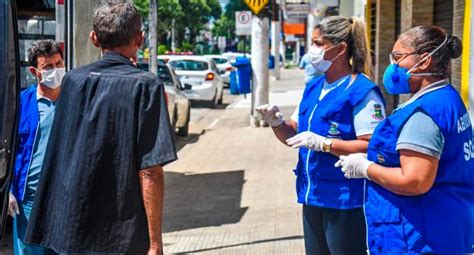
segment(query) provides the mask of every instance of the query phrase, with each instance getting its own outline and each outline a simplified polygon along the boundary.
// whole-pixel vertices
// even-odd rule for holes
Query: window
[[[163,83],[167,86],[174,86],[173,80],[170,73],[169,69],[165,66],[160,66],[162,65],[158,66],[158,76]]]
[[[217,67],[215,63],[213,62],[211,62],[211,70],[217,73],[219,72]]]
[[[172,60],[171,62],[170,60],[170,65],[176,70],[180,70],[197,71],[201,71],[208,70],[209,68],[208,63],[204,62],[205,61],[193,60]]]
[[[223,64],[228,62],[228,60],[224,58],[213,58],[213,60],[214,60],[216,64]]]

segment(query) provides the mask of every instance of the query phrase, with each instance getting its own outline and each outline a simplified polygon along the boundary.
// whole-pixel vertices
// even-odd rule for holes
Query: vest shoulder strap
[[[350,94],[350,101],[352,106],[356,106],[358,104],[363,100],[364,100],[368,93],[373,90],[377,93],[382,100],[385,106],[385,101],[382,93],[379,87],[365,75],[360,73],[361,74],[358,74],[355,81],[353,81],[347,89]]]

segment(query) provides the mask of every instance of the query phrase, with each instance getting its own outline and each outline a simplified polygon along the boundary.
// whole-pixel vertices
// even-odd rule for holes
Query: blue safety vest
[[[21,92],[20,99],[18,134],[18,140],[15,163],[15,169],[11,185],[11,191],[19,202],[23,201],[26,188],[28,174],[31,161],[34,151],[34,144],[40,119],[39,114],[37,96],[37,85],[33,85]]]
[[[371,254],[407,254],[430,253],[456,255],[473,251],[474,168],[474,149],[471,125],[467,111],[458,94],[451,85],[431,91],[400,109],[396,110],[390,117],[378,125],[369,144],[368,153],[368,159],[384,166],[391,167],[400,167],[400,155],[395,149],[399,134],[405,123],[414,113],[421,111],[430,116],[440,129],[444,137],[445,143],[439,163],[437,174],[434,184],[427,193],[417,196],[401,196],[393,193],[373,182],[367,182],[365,209],[368,228],[368,244]]]
[[[353,118],[354,109],[373,89],[383,98],[379,88],[364,75],[358,74],[354,81],[350,82],[350,76],[341,81],[340,85],[328,93],[320,102],[319,99],[325,79],[325,75],[315,78],[307,85],[299,107],[298,132],[310,131],[325,137],[346,140],[353,140],[357,139],[354,127]],[[298,202],[303,204],[336,209],[350,209],[363,206],[363,180],[349,180],[345,178],[339,168],[333,167],[339,158],[329,153],[317,152],[302,148],[299,151],[299,159],[295,172],[297,176],[296,185]]]

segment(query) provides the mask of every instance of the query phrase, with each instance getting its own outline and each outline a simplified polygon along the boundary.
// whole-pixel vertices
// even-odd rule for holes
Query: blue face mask
[[[392,95],[406,94],[411,93],[409,83],[410,75],[407,68],[400,67],[398,64],[391,63],[385,70],[383,80],[384,86],[388,93]]]
[[[399,64],[395,63],[391,59],[391,64],[387,67],[384,73],[383,82],[384,82],[384,86],[389,94],[394,95],[403,94],[407,94],[411,93],[410,87],[409,80],[411,76],[425,76],[440,75],[440,73],[411,73],[411,71],[417,67],[421,63],[431,56],[443,46],[447,42],[448,36],[447,34],[444,42],[416,64],[409,70],[406,68],[400,67]]]

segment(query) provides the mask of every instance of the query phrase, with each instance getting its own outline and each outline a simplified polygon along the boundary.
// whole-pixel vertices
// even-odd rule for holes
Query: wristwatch
[[[322,147],[322,151],[328,153],[330,153],[333,142],[333,140],[328,138],[326,138],[323,140]]]

